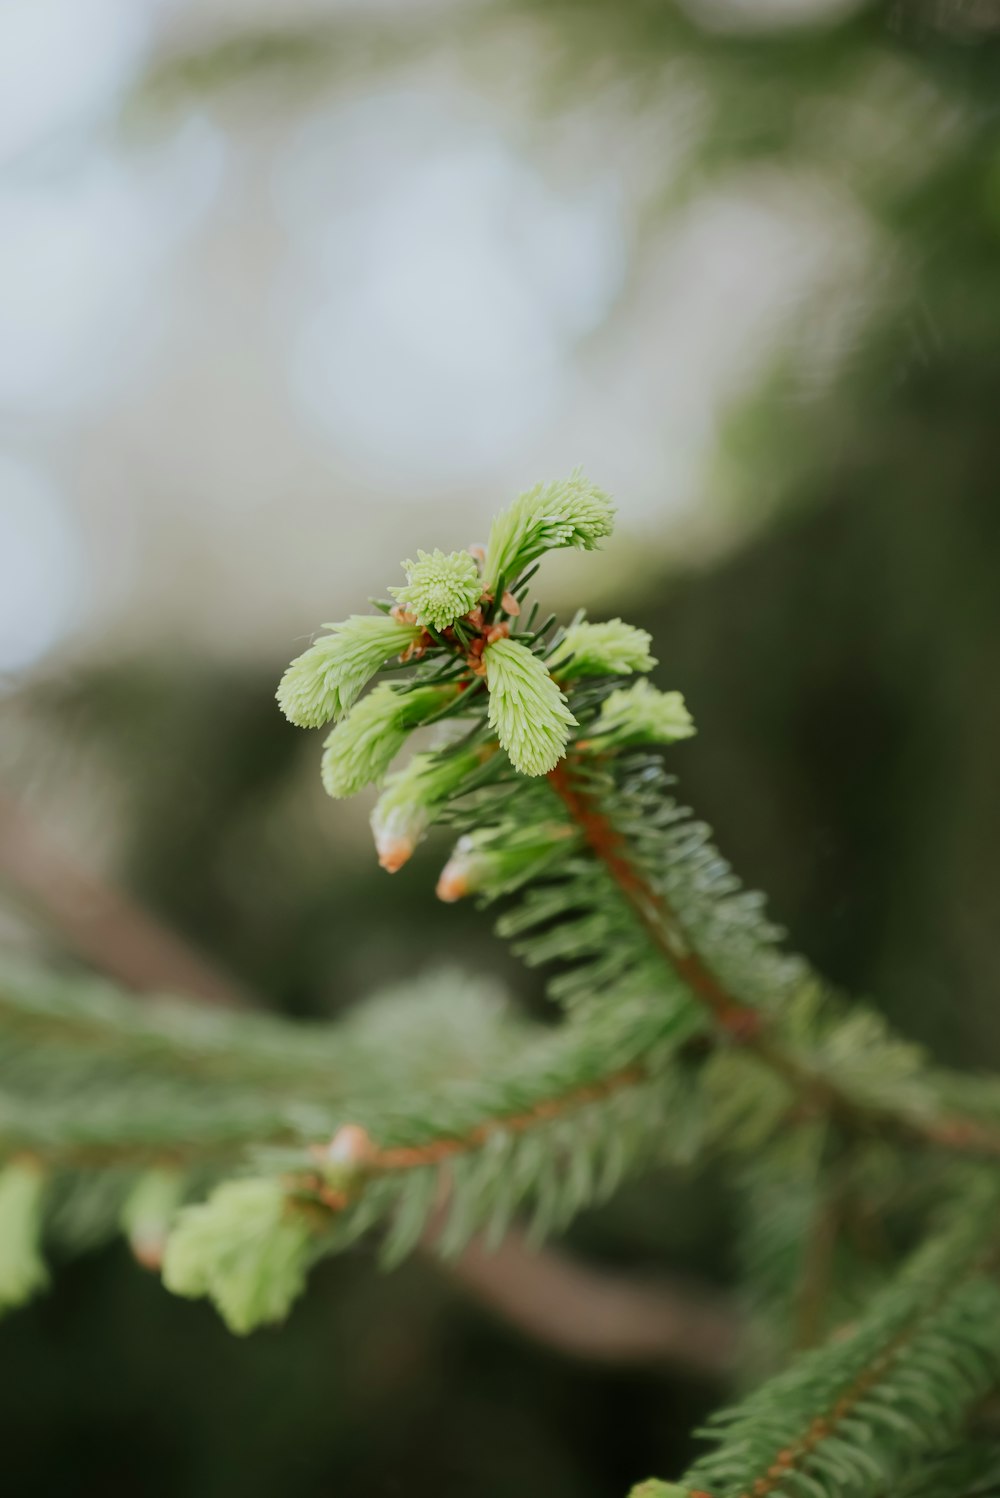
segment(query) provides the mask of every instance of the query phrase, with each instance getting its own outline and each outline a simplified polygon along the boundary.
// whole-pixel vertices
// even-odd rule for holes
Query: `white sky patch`
[[[0,674],[17,674],[35,665],[69,632],[78,616],[83,590],[84,560],[75,526],[63,500],[40,472],[0,453]]]
[[[4,0],[0,10],[0,165],[8,164],[23,153],[45,144],[64,130],[76,130],[109,110],[120,88],[130,78],[148,40],[152,16],[159,7],[149,0],[137,5],[134,0]]]
[[[402,90],[341,112],[307,130],[277,184],[277,200],[293,236],[291,364],[294,388],[304,408],[346,459],[374,476],[408,476],[417,483],[462,481],[543,430],[566,387],[574,343],[603,319],[622,283],[626,263],[620,206],[610,185],[599,180],[574,194],[553,188],[480,118],[464,119],[465,103]]]

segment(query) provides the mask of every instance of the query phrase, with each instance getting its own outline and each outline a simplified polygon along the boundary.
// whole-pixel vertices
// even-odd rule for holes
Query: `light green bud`
[[[380,615],[354,616],[343,622],[324,626],[332,631],[294,660],[284,673],[276,695],[281,709],[290,721],[301,727],[317,727],[339,717],[348,710],[375,673],[390,660],[403,652],[419,638],[421,631],[417,626],[402,622],[393,616]]]
[[[42,1171],[32,1164],[18,1162],[7,1165],[0,1173],[0,1310],[21,1305],[48,1284],[48,1273],[40,1251],[43,1205],[46,1178]]]
[[[492,829],[483,829],[461,836],[439,878],[436,890],[437,897],[448,904],[473,894],[496,895],[510,891],[526,879],[534,876],[548,863],[558,861],[566,855],[568,840],[579,840],[579,831],[573,827],[556,823],[536,825],[506,833],[500,839]]]
[[[515,768],[527,776],[539,776],[550,772],[564,755],[570,732],[577,722],[566,705],[566,700],[541,660],[522,644],[509,638],[501,638],[488,645],[483,654],[489,692],[489,721]]]
[[[134,1255],[140,1264],[149,1269],[160,1269],[169,1230],[180,1206],[184,1188],[184,1179],[179,1171],[167,1169],[153,1169],[143,1173],[136,1181],[123,1206],[121,1216],[122,1226]]]
[[[442,804],[483,761],[482,747],[448,754],[434,751],[415,754],[404,769],[388,777],[385,789],[372,813],[371,824],[380,865],[392,874],[408,861]]]
[[[627,687],[613,692],[603,701],[600,713],[588,737],[597,746],[607,748],[636,746],[644,744],[667,744],[693,736],[696,730],[681,693],[676,691],[662,692],[642,679]]]
[[[446,629],[476,606],[482,593],[482,583],[476,561],[470,553],[458,551],[447,554],[436,548],[431,554],[418,549],[416,562],[408,560],[402,564],[407,576],[407,586],[389,590],[401,605],[415,613],[420,623],[440,631]]]
[[[612,531],[615,508],[609,496],[591,484],[578,468],[567,479],[539,485],[520,496],[493,520],[484,567],[484,577],[489,588],[494,590],[502,578],[508,588],[530,564],[549,550],[571,547],[591,550]]]
[[[454,686],[427,686],[404,690],[387,682],[375,687],[330,734],[325,742],[322,769],[323,784],[329,795],[338,799],[354,794],[367,784],[381,779],[411,731],[434,715],[457,692]]]
[[[163,1264],[163,1280],[169,1291],[188,1298],[207,1296],[213,1300],[231,1331],[244,1335],[259,1325],[283,1320],[293,1302],[304,1289],[306,1274],[315,1246],[315,1235],[306,1214],[288,1201],[279,1180],[262,1178],[234,1180],[221,1185],[204,1203],[183,1208],[167,1241]]]
[[[651,670],[657,663],[649,652],[651,637],[648,632],[625,623],[619,617],[602,623],[579,622],[568,627],[557,650],[548,662],[550,671],[564,681],[582,676],[605,675],[624,675]]]

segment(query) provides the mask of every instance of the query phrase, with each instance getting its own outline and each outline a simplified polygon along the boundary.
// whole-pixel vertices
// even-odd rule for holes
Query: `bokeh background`
[[[1000,505],[1000,4],[995,0],[197,0],[4,0],[0,24],[0,845],[0,943],[67,966],[91,961],[68,909],[83,877],[124,893],[261,1002],[295,1015],[330,1016],[386,985],[444,964],[494,979],[541,1014],[539,979],[519,972],[481,914],[434,905],[435,840],[393,881],[374,866],[363,803],[333,806],[317,786],[318,740],[287,727],[272,701],[278,671],[320,623],[363,607],[415,548],[483,540],[492,512],[521,488],[580,464],[620,501],[620,528],[602,558],[558,557],[544,579],[554,604],[626,615],[655,631],[661,684],[685,691],[701,735],[673,752],[685,792],[803,951],[843,987],[874,994],[893,1022],[953,1063],[1000,1064]],[[54,1294],[0,1326],[0,1447],[11,1491],[66,1495],[613,1498],[638,1476],[682,1466],[690,1428],[720,1396],[712,1381],[681,1370],[576,1361],[503,1324],[427,1261],[381,1277],[363,1251],[324,1269],[285,1329],[235,1341],[206,1307],[172,1301],[116,1245],[65,1266]],[[734,1204],[718,1183],[667,1175],[632,1187],[574,1227],[573,1249],[616,1272],[693,1271],[724,1289],[735,1272]],[[69,879],[54,909],[52,869]]]

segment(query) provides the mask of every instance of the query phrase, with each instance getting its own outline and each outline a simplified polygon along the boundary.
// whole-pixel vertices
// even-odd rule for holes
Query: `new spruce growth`
[[[582,619],[575,621],[566,630],[560,647],[554,652],[550,663],[554,674],[562,681],[581,676],[628,675],[648,672],[656,666],[656,660],[650,653],[651,637],[646,631],[624,623],[619,617],[603,623],[592,623]]]
[[[605,748],[622,748],[650,744],[669,744],[694,735],[695,727],[681,695],[677,691],[661,692],[644,679],[628,687],[614,691],[605,699],[592,729],[591,738]]]
[[[206,1202],[186,1208],[169,1239],[163,1263],[164,1284],[178,1295],[195,1298],[210,1294],[230,1329],[243,1335],[260,1325],[282,1319],[303,1287],[315,1237],[306,1212],[289,1200],[279,1181],[267,1178],[231,1181],[219,1187]]]
[[[482,586],[476,561],[470,552],[453,552],[447,555],[437,548],[432,554],[418,549],[418,562],[407,561],[402,564],[407,575],[407,587],[389,589],[401,605],[412,611],[418,623],[438,631],[446,629],[472,610],[480,598]]]
[[[326,742],[322,765],[323,784],[332,797],[350,796],[371,782],[381,782],[412,730],[432,720],[467,719],[470,740],[489,751],[489,737],[482,730],[484,700],[486,723],[515,770],[528,777],[545,776],[558,764],[578,723],[549,667],[561,663],[564,679],[592,674],[623,675],[652,668],[648,635],[617,620],[594,626],[580,618],[559,641],[520,623],[521,575],[548,550],[571,546],[592,550],[611,530],[614,509],[608,497],[576,471],[568,480],[537,486],[495,518],[483,564],[474,552],[417,551],[417,560],[403,562],[407,585],[390,587],[384,614],[351,617],[294,661],[279,684],[278,701],[291,721],[305,728],[340,718]],[[390,872],[406,861],[433,815],[434,805],[460,790],[464,774],[426,755],[411,778],[394,778],[373,821],[380,860]],[[371,677],[390,662],[402,672],[395,682],[380,682],[348,712]]]
[[[487,644],[483,653],[489,689],[489,722],[516,770],[528,776],[544,775],[551,771],[564,755],[570,731],[577,723],[567,706],[565,698],[542,661],[527,647],[516,640],[501,638]]]
[[[0,1306],[18,1305],[46,1282],[39,1242],[60,1189],[133,1173],[114,1215],[138,1257],[178,1295],[210,1298],[235,1333],[284,1319],[320,1256],[371,1240],[389,1265],[433,1239],[443,1254],[459,1254],[475,1235],[495,1244],[520,1214],[537,1241],[654,1164],[726,1169],[744,1210],[743,1261],[758,1337],[776,1373],[707,1431],[708,1448],[680,1481],[648,1478],[634,1498],[950,1498],[994,1490],[996,1447],[968,1437],[968,1419],[1000,1385],[1000,1081],[948,1075],[863,1005],[845,1003],[795,956],[671,789],[694,725],[680,692],[653,685],[650,636],[618,618],[557,626],[527,596],[538,561],[558,547],[592,549],[611,532],[613,504],[578,472],[525,493],[495,519],[485,553],[421,551],[374,613],[334,625],[287,669],[277,696],[294,724],[330,728],[321,759],[322,782],[334,798],[381,786],[370,822],[381,867],[395,874],[435,824],[452,840],[436,887],[441,900],[499,902],[497,929],[527,964],[546,968],[559,1027],[518,1020],[466,979],[444,975],[337,1025],[306,1027],[268,1017],[134,1007],[103,988],[0,970]],[[103,1107],[91,1111],[96,1066]],[[28,1051],[30,1085],[18,1081]]]
[[[615,509],[610,497],[587,480],[577,469],[568,479],[542,484],[523,494],[494,520],[490,534],[484,568],[488,586],[496,590],[504,582],[508,588],[530,565],[549,551],[569,547],[591,550],[612,531]]]
[[[333,632],[321,638],[289,666],[280,683],[277,695],[282,710],[291,722],[302,727],[318,727],[343,715],[351,706],[377,671],[395,657],[402,656],[419,639],[420,629],[398,618],[375,615],[353,617],[342,623],[324,626]]]
[[[455,697],[455,689],[447,687],[419,686],[403,693],[386,682],[376,686],[331,733],[325,742],[322,763],[323,784],[329,795],[336,798],[350,796],[372,782],[380,782],[411,732],[441,712]]]
[[[14,1161],[0,1172],[0,1310],[20,1305],[46,1286],[48,1273],[41,1254],[42,1213],[46,1186],[44,1173],[33,1164]]]

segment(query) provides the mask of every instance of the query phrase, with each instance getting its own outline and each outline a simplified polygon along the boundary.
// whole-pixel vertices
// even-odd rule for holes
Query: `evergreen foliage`
[[[478,601],[482,588],[475,559],[470,553],[454,552],[446,555],[438,548],[432,554],[418,550],[417,562],[406,561],[403,565],[407,575],[407,587],[389,589],[401,605],[412,611],[419,623],[437,630],[446,629],[473,608]]]
[[[390,1265],[423,1243],[455,1255],[479,1232],[494,1244],[523,1212],[538,1240],[651,1164],[723,1160],[747,1204],[743,1259],[754,1301],[772,1332],[762,1360],[782,1358],[790,1342],[811,1346],[711,1428],[712,1448],[678,1484],[653,1478],[634,1491],[648,1498],[873,1498],[891,1492],[926,1498],[993,1480],[995,1452],[962,1438],[968,1414],[1000,1379],[1000,1286],[996,1282],[1000,1084],[946,1075],[867,1007],[841,999],[780,945],[780,935],[711,844],[708,829],[677,803],[662,752],[695,731],[681,694],[652,686],[649,636],[617,620],[559,628],[527,600],[530,573],[547,548],[592,547],[610,531],[611,501],[579,475],[525,494],[494,522],[487,555],[419,553],[397,602],[338,628],[294,663],[278,694],[288,715],[307,725],[339,719],[323,746],[322,783],[338,798],[384,778],[415,729],[438,725],[404,766],[389,775],[372,817],[377,856],[396,872],[434,821],[456,837],[437,889],[443,900],[499,901],[498,929],[528,965],[546,967],[559,1027],[513,1018],[492,995],[447,975],[370,1004],[341,1025],[302,1026],[258,1015],[203,1014],[173,1000],[138,1007],[100,983],[10,967],[0,973],[0,1302],[15,1305],[43,1284],[42,1236],[76,1249],[118,1230],[177,1295],[210,1298],[236,1333],[285,1317],[315,1260],[371,1236]],[[880,1220],[894,1243],[916,1245],[900,1271],[893,1251],[873,1261],[854,1226]],[[901,1190],[900,1160],[918,1156],[920,1189]],[[391,662],[395,676],[360,695],[369,679]],[[935,1228],[946,1198],[951,1220]]]
[[[33,1162],[14,1159],[0,1173],[0,1308],[4,1309],[21,1304],[46,1285],[49,1276],[39,1250],[45,1180],[43,1173]]]
[[[564,755],[570,729],[577,723],[568,710],[565,699],[543,663],[528,647],[515,640],[501,638],[487,644],[483,654],[490,694],[489,722],[515,768],[525,775],[540,776],[550,772]]]
[[[400,655],[415,643],[421,633],[417,627],[398,618],[375,615],[354,617],[342,623],[326,626],[332,633],[322,637],[292,663],[284,674],[277,693],[279,704],[290,721],[302,727],[319,727],[347,711],[376,672],[395,656]]]
[[[541,484],[523,494],[493,521],[484,564],[484,575],[488,587],[502,595],[504,582],[509,587],[537,560],[550,550],[572,547],[590,550],[611,533],[615,511],[609,496],[588,482],[578,469],[568,479]]]
[[[302,1289],[313,1236],[305,1216],[292,1207],[280,1182],[273,1178],[232,1180],[220,1185],[207,1201],[185,1208],[167,1242],[163,1263],[163,1283],[176,1294],[195,1298],[209,1294],[232,1331],[245,1334],[259,1325],[281,1319]]]
[[[325,742],[322,769],[324,787],[332,797],[351,796],[373,781],[380,781],[411,731],[432,718],[455,693],[447,687],[417,687],[408,692],[383,682],[374,688],[331,733]]]
[[[627,675],[652,670],[657,663],[650,653],[651,638],[648,632],[627,624],[618,618],[602,623],[593,623],[581,618],[574,621],[565,632],[561,646],[553,655],[550,662],[551,669],[560,680],[567,680],[578,676]]]
[[[839,1493],[851,1498],[888,1492],[929,1453],[949,1447],[969,1410],[991,1390],[1000,1375],[1000,1288],[993,1274],[997,1226],[997,1194],[992,1187],[989,1198],[976,1191],[962,1202],[955,1225],[923,1247],[892,1284],[874,1302],[846,1338],[830,1342],[796,1362],[734,1410],[717,1416],[708,1434],[717,1448],[697,1462],[681,1485],[683,1492],[709,1491],[718,1498],[745,1493]]]

